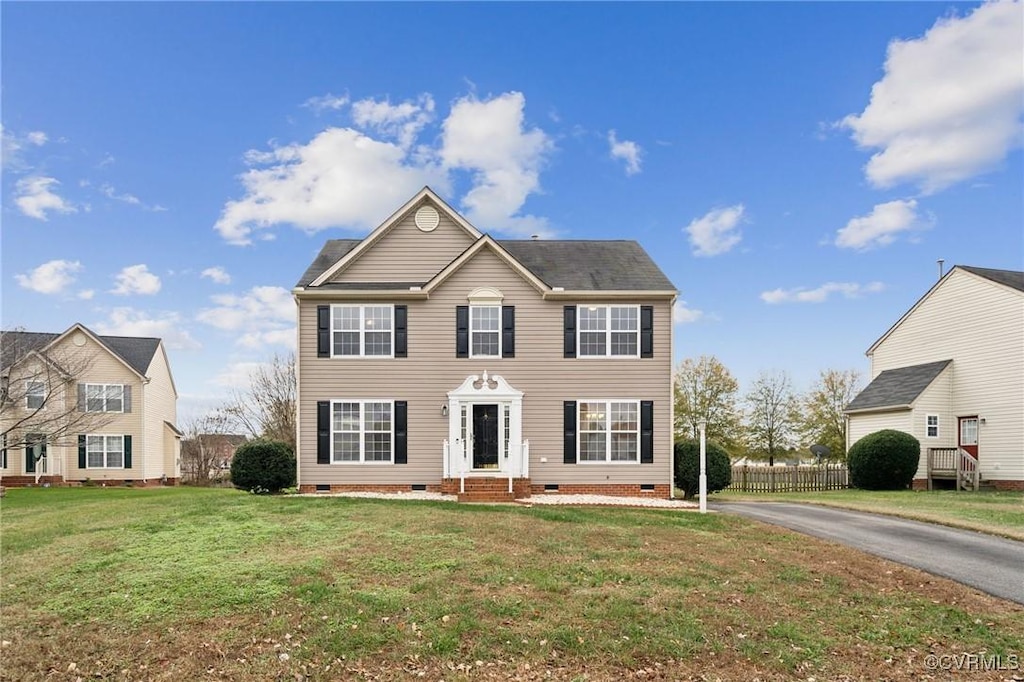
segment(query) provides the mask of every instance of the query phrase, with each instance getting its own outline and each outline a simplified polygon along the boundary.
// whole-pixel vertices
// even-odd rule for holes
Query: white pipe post
[[[707,484],[706,461],[706,427],[703,421],[700,425],[699,471],[699,507],[701,513],[707,513]]]

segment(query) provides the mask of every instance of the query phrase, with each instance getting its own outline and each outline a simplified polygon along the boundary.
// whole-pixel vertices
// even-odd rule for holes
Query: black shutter
[[[640,311],[640,358],[654,358],[653,340],[653,306],[641,306]]]
[[[124,413],[132,413],[132,385],[123,385],[123,403],[122,408]]]
[[[394,312],[395,337],[394,342],[394,356],[397,358],[403,358],[407,357],[407,343],[408,339],[407,328],[407,320],[408,314],[407,305],[394,305]]]
[[[654,438],[653,415],[653,401],[641,401],[640,406],[640,463],[645,464],[653,463],[653,450]]]
[[[34,455],[34,445],[29,438],[26,438],[27,442],[25,446],[25,473],[35,473],[36,469],[36,461]]]
[[[564,306],[564,358],[576,358],[576,331],[577,311],[576,306]]]
[[[576,464],[577,436],[577,403],[574,401],[564,401],[563,407],[564,421],[563,463],[567,464]]]
[[[78,435],[78,467],[81,469],[87,469],[87,460],[86,435]]]
[[[456,306],[456,358],[469,358],[469,306]]]
[[[515,357],[515,306],[502,306],[502,358],[511,358]]]
[[[0,468],[6,469],[8,465],[7,458],[8,453],[6,445],[6,434],[2,435],[3,442],[3,446],[0,450]]]
[[[331,353],[330,324],[330,306],[326,305],[317,305],[317,357],[330,357]]]
[[[123,468],[128,469],[132,467],[132,435],[124,435],[123,440]]]
[[[77,383],[77,391],[78,411],[85,412],[87,408],[86,395],[86,385],[83,383]]]
[[[317,464],[330,464],[330,401],[317,401]]]
[[[394,464],[406,464],[408,456],[407,417],[407,401],[394,401]]]

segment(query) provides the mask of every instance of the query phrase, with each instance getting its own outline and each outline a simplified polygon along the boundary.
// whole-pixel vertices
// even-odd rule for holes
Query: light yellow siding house
[[[180,433],[176,426],[177,393],[161,339],[97,335],[83,325],[76,324],[62,334],[11,331],[3,333],[3,410],[2,414],[3,448],[0,475],[5,486],[92,481],[98,484],[175,484],[180,477]]]
[[[300,488],[307,491],[372,490],[441,490],[461,494],[463,499],[511,499],[545,491],[669,496],[672,458],[671,312],[676,289],[635,241],[495,240],[468,222],[426,187],[363,240],[330,240],[293,290],[298,306],[298,463]]]
[[[946,478],[961,487],[973,488],[986,483],[997,489],[1024,490],[1024,272],[957,266],[944,275],[900,320],[866,351],[871,361],[872,382],[848,405],[848,446],[873,431],[894,428],[914,435],[922,444],[922,455],[914,486],[931,487]]]

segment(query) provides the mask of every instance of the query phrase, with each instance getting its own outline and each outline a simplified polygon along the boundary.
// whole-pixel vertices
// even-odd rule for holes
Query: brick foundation
[[[120,487],[128,485],[129,480],[132,487],[158,487],[164,485],[171,486],[178,485],[180,479],[172,478],[164,482],[160,479],[112,479],[90,480],[90,487]],[[4,476],[0,482],[3,486],[11,488],[28,487],[37,486],[35,477],[31,475],[21,475],[19,476]],[[46,482],[52,486],[67,487],[82,487],[86,484],[84,480],[65,480],[60,476],[49,475],[40,477],[38,485],[42,486]]]
[[[438,484],[426,484],[426,491],[459,496],[461,501],[508,501],[528,498],[532,495],[555,494],[585,494],[621,497],[645,497],[668,499],[670,495],[669,484],[654,484],[653,490],[641,490],[641,484],[559,484],[558,490],[545,490],[545,484],[532,483],[530,479],[513,479],[513,495],[508,494],[508,479],[497,477],[466,477],[466,492],[460,495],[460,480],[456,478],[444,479]],[[413,493],[412,484],[329,484],[329,490],[317,490],[317,484],[301,484],[299,488],[299,493],[322,494],[352,492]]]
[[[330,484],[330,490],[317,490],[317,484],[303,484],[299,486],[299,493],[323,493],[362,492],[395,493],[407,493],[414,492],[411,484]],[[426,484],[426,492],[443,492],[439,484]]]
[[[991,480],[986,482],[998,491],[1019,492],[1024,492],[1024,480]]]
[[[917,491],[926,491],[928,488],[928,483],[927,479],[913,479],[911,489]]]
[[[653,490],[641,490],[641,484],[610,484],[558,484],[558,490],[545,490],[544,484],[531,484],[531,490],[533,494],[565,494],[572,495],[576,494],[599,495],[622,497],[648,497],[666,499],[670,497],[670,488],[668,484],[655,484]]]

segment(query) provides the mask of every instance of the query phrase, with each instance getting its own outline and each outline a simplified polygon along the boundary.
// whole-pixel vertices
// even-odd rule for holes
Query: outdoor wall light
[[[448,415],[448,406],[447,404],[443,404],[440,411],[442,417],[447,417]]]

